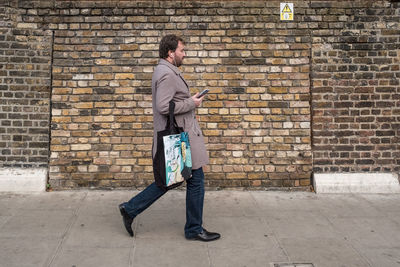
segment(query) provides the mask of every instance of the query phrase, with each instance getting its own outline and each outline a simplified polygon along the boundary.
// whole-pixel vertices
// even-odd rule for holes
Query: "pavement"
[[[185,190],[171,190],[134,220],[135,237],[131,238],[124,229],[117,205],[129,199],[139,191],[120,190],[116,191],[68,191],[33,194],[0,193],[0,267],[44,266],[89,267],[95,266],[140,267],[152,266],[229,267],[257,266],[272,267],[354,267],[391,267],[400,266],[400,194],[317,194],[309,192],[245,191],[206,191],[204,213],[204,226],[207,230],[221,232],[222,239],[208,243],[185,240],[183,231],[185,222]]]

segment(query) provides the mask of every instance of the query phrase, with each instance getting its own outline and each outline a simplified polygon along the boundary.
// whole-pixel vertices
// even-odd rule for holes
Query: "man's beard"
[[[180,67],[182,64],[183,59],[175,58],[174,56],[174,62],[176,67]]]

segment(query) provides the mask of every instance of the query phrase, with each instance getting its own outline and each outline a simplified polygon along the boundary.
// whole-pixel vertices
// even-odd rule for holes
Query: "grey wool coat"
[[[175,103],[175,116],[178,126],[183,128],[185,132],[188,132],[191,149],[192,169],[197,169],[209,163],[209,160],[204,141],[204,138],[200,127],[196,119],[195,112],[196,107],[190,93],[188,85],[182,76],[180,70],[166,60],[161,59],[155,69],[152,78],[152,104],[154,125],[153,144],[153,149],[152,154],[154,159],[157,146],[157,132],[165,129],[167,121],[167,116],[169,112],[169,103],[172,99]]]

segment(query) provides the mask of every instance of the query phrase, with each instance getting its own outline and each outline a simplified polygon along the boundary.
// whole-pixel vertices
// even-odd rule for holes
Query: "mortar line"
[[[261,221],[264,223],[270,228],[273,235],[273,240],[275,240],[278,245],[278,246],[283,252],[286,257],[288,262],[291,262],[291,259],[287,251],[286,250],[279,241],[277,237],[276,233],[273,228],[272,228],[268,222],[268,221],[265,220],[263,216],[260,216]],[[260,210],[261,210],[260,206],[259,206],[257,201],[254,197],[251,191],[250,194],[250,195],[254,202],[257,209]]]
[[[130,251],[128,259],[128,266],[130,267],[134,267],[134,262],[136,249],[135,242],[136,244],[135,239],[136,238],[131,238],[133,239],[132,242],[132,248],[131,246]]]
[[[313,91],[312,93],[313,87],[313,74],[312,76],[313,68],[313,54],[312,56],[313,50],[313,29],[308,28],[310,40],[309,43],[310,44],[309,55],[309,90],[310,96],[309,100],[310,112],[310,136],[311,164],[311,170],[310,181],[310,185],[313,191],[315,192],[314,183],[314,156],[313,149],[314,145],[313,130]],[[311,0],[309,0],[309,8],[311,11]]]
[[[360,201],[366,202],[370,205],[369,206],[373,207],[374,209],[378,209],[383,215],[387,216],[388,219],[395,224],[399,226],[400,226],[400,223],[393,219],[394,218],[388,215],[392,212],[379,209],[379,207],[375,206],[374,207],[374,202],[373,202],[367,198],[362,195],[359,195],[358,197]]]
[[[50,176],[50,168],[51,148],[51,142],[52,134],[51,136],[52,124],[52,102],[53,82],[53,61],[54,41],[54,30],[52,31],[51,44],[51,50],[50,61],[51,59],[50,66],[50,84],[49,105],[49,118],[48,135],[49,139],[48,140],[48,147],[47,168],[47,173],[46,190],[49,186]]]
[[[58,244],[56,249],[52,256],[46,261],[48,262],[44,264],[44,267],[51,267],[54,261],[59,255],[59,254],[72,227],[75,223],[77,221],[78,215],[82,205],[78,205],[78,206],[73,213],[72,217],[67,225],[60,241]],[[84,195],[80,201],[80,203],[84,202],[86,200],[88,193],[89,192],[85,192]]]
[[[341,236],[345,241],[345,243],[349,245],[357,254],[358,255],[363,259],[365,263],[367,263],[369,267],[373,267],[373,266],[367,257],[364,256],[353,244],[350,240],[350,238],[346,238],[346,234],[339,228],[335,227],[335,224],[331,221],[329,217],[322,212],[320,211],[318,211],[319,214],[326,219],[329,223],[335,230],[341,234]],[[352,196],[355,196],[353,193]]]
[[[210,249],[209,244],[206,244],[207,251],[207,255],[209,266],[212,267],[212,265],[213,267],[211,258],[210,253]]]
[[[129,259],[128,266],[130,267],[134,267],[134,263],[136,251],[136,236],[137,230],[139,226],[140,216],[137,216],[134,221],[134,227],[133,232],[134,230],[134,236],[132,242],[132,247],[129,254]]]

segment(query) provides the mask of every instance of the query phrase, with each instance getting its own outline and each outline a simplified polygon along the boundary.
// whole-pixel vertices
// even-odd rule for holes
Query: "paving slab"
[[[288,258],[285,254],[283,250],[278,247],[274,248],[264,249],[266,248],[261,249],[256,247],[252,248],[235,248],[230,247],[220,248],[217,245],[210,250],[211,266],[226,267],[258,267],[262,266],[269,267],[270,263],[279,262],[287,262]]]
[[[67,191],[65,192],[50,193],[36,194],[32,194],[25,197],[26,200],[20,208],[20,209],[25,210],[41,210],[50,211],[71,210],[75,210],[83,203],[85,198],[86,198],[87,194],[86,192],[81,192]]]
[[[364,200],[370,205],[380,210],[381,212],[388,213],[396,212],[400,214],[400,206],[398,201],[399,199],[395,197],[393,197],[397,195],[391,194],[361,194],[357,196],[361,199],[359,200]]]
[[[371,266],[376,266],[393,267],[400,266],[400,246],[396,246],[398,247],[388,248],[373,248],[363,249],[362,252],[371,264]]]
[[[335,229],[331,222],[322,214],[318,212],[306,211],[283,211],[281,212],[271,212],[266,218],[274,233],[280,238],[297,238],[301,237],[306,238],[333,238],[337,237],[339,233],[337,229]]]
[[[3,216],[8,215],[12,215],[18,212],[24,205],[27,201],[27,200],[31,195],[14,194],[4,193],[0,193],[0,214]]]
[[[388,212],[387,215],[387,217],[391,218],[390,219],[394,221],[399,225],[400,225],[400,212]]]
[[[262,212],[256,205],[255,199],[248,192],[238,191],[214,191],[210,192],[206,192],[205,199],[204,208],[206,213],[212,215],[223,216],[255,216],[262,215]]]
[[[375,207],[368,202],[359,195],[351,194],[326,194],[318,196],[319,202],[316,208],[317,209],[328,218],[343,217],[380,217],[385,216],[381,209]]]
[[[261,210],[264,214],[268,214],[269,211],[279,211],[277,212],[286,211],[314,211],[318,206],[321,202],[316,194],[312,193],[298,192],[275,192],[255,191],[251,191],[250,194],[254,199],[256,201],[257,209]]]
[[[148,267],[160,266],[171,267],[181,266],[202,267],[206,267],[211,266],[207,244],[193,241],[185,241],[182,239],[179,241],[168,239],[151,239],[138,237],[135,241],[135,247],[133,261],[133,266]]]
[[[206,222],[204,226],[207,230],[212,231],[222,232],[222,238],[216,242],[212,242],[209,244],[210,248],[238,248],[249,249],[254,248],[265,249],[265,250],[277,247],[277,243],[273,236],[272,231],[261,217],[227,217],[209,218],[205,217]]]
[[[363,267],[370,266],[367,260],[354,249],[348,241],[337,238],[283,238],[279,240],[280,244],[284,247],[287,252],[291,262],[306,262],[313,263],[315,266],[328,267],[349,266],[354,267]]]
[[[365,217],[357,218],[351,217],[349,218],[331,218],[330,220],[337,231],[341,233],[340,235],[345,237],[358,247],[377,248],[389,248],[400,244],[400,230],[399,225],[388,218],[382,217]]]
[[[1,228],[12,216],[8,215],[2,216],[4,215],[0,215],[0,230]]]
[[[49,239],[54,238],[52,239],[61,238],[65,234],[68,225],[73,216],[72,211],[57,211],[35,210],[22,212],[21,214],[15,215],[8,219],[6,223],[1,227],[0,238],[5,237],[22,239],[29,237],[45,237]]]
[[[0,266],[9,267],[23,267],[46,266],[47,261],[56,252],[58,245],[59,241],[56,239],[48,239],[37,236],[33,237],[26,236],[22,238],[10,237],[0,237]]]
[[[184,235],[186,191],[182,190],[170,191],[134,220],[133,227],[136,235],[133,239],[125,231],[117,204],[127,201],[140,191],[135,190],[89,191],[82,190],[33,194],[0,194],[0,267],[41,266],[45,267],[62,266],[70,267],[93,266],[171,266],[178,267],[195,266],[218,267],[222,266],[325,267],[336,266],[389,267],[400,266],[400,194],[329,194],[319,195],[309,192],[235,191],[206,191],[203,222],[206,229],[222,233],[220,240],[208,243],[185,240]]]
[[[137,225],[135,231],[137,237],[157,240],[162,239],[176,239],[180,240],[184,239],[184,229],[186,218],[185,209],[181,207],[177,207],[174,209],[162,211],[158,210],[147,210],[135,218],[134,222]]]
[[[122,266],[129,266],[129,257],[131,250],[130,248],[105,248],[77,247],[63,247],[58,256],[52,261],[50,266],[59,267],[73,267],[71,266],[80,267],[99,267]]]
[[[97,216],[80,214],[75,221],[65,238],[64,245],[73,248],[74,246],[98,248],[130,248],[132,241],[127,237],[125,229],[121,227],[122,221],[120,214],[114,208],[115,212],[110,216]]]
[[[96,216],[114,216],[116,211],[117,211],[119,215],[118,205],[121,203],[126,201],[132,196],[132,191],[128,190],[121,190],[117,191],[90,191],[87,195],[83,202],[81,202],[79,209],[79,213],[84,214]],[[133,190],[134,194],[138,192]]]

